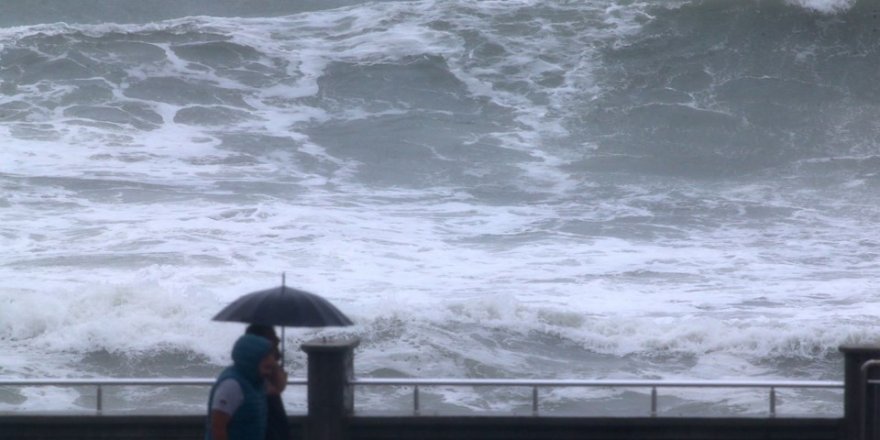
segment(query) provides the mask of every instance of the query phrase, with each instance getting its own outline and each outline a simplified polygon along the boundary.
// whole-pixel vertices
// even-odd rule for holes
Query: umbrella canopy
[[[230,321],[265,325],[269,326],[310,327],[346,326],[353,325],[352,321],[328,301],[320,296],[283,285],[278,287],[246,294],[227,306],[212,319],[218,321]]]

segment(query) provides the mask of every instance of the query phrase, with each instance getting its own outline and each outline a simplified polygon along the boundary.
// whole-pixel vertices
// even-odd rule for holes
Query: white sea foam
[[[788,3],[809,9],[824,13],[835,13],[847,10],[855,5],[858,0],[786,0]]]

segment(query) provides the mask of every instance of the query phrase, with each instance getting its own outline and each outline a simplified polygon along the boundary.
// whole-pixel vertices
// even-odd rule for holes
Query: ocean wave
[[[572,298],[565,306],[538,305],[497,294],[470,300],[409,300],[403,296],[388,302],[346,300],[339,304],[358,323],[353,329],[287,331],[292,337],[291,346],[317,334],[360,336],[365,351],[361,364],[367,371],[392,368],[409,375],[430,374],[474,376],[480,372],[472,370],[458,371],[466,358],[501,376],[520,376],[526,364],[546,362],[551,366],[541,374],[568,375],[593,371],[588,366],[552,365],[554,357],[609,355],[623,359],[632,358],[630,374],[661,374],[663,359],[671,360],[669,367],[683,366],[673,359],[700,359],[718,355],[735,356],[752,365],[753,373],[764,370],[770,364],[788,359],[803,362],[822,362],[836,358],[839,345],[872,341],[877,330],[870,313],[828,313],[771,308],[757,315],[730,310],[688,314],[650,313],[637,309],[627,312],[598,312]],[[211,363],[224,364],[229,343],[241,331],[240,326],[209,321],[213,314],[223,306],[223,301],[192,286],[183,291],[170,291],[159,284],[131,286],[109,284],[86,286],[69,293],[4,291],[0,299],[4,305],[0,319],[0,339],[29,353],[68,353],[83,357],[95,352],[107,352],[133,359],[165,353],[194,353]],[[710,373],[719,377],[731,376],[720,364]],[[651,366],[639,366],[639,359],[651,361]]]

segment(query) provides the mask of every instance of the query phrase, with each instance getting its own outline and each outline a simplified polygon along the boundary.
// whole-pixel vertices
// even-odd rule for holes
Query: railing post
[[[876,419],[875,413],[879,410],[874,403],[874,397],[876,390],[872,387],[866,387],[863,381],[861,368],[868,360],[880,359],[880,345],[843,345],[838,349],[844,354],[844,409],[845,439],[857,439],[864,435],[867,440],[876,435],[874,426]],[[872,369],[866,378],[873,379],[880,377],[880,369]]]
[[[335,341],[317,340],[304,343],[301,348],[308,354],[308,370],[307,387],[308,413],[305,432],[305,440],[345,440],[347,436],[347,420],[354,412],[353,386],[351,382],[354,377],[354,348],[358,345],[359,339]]]
[[[533,416],[538,416],[539,414],[538,391],[538,387],[533,385],[532,390],[532,412]]]
[[[773,418],[776,417],[776,391],[775,387],[770,387],[769,402],[769,417]]]
[[[96,410],[98,413],[102,413],[103,409],[103,389],[102,385],[98,384],[96,390]]]
[[[657,415],[657,387],[655,386],[656,387],[652,387],[651,392],[651,414],[650,412],[651,417],[656,417]]]
[[[417,384],[414,388],[413,393],[413,407],[414,415],[419,415],[420,413],[420,389],[418,385]]]

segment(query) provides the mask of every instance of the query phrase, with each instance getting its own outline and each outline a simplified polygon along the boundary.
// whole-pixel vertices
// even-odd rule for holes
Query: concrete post
[[[346,440],[346,420],[353,412],[353,389],[350,383],[354,376],[353,369],[354,349],[359,343],[358,339],[342,341],[317,340],[308,342],[302,345],[302,350],[308,354],[308,383],[307,387],[308,413],[305,429],[305,440]]]
[[[880,360],[880,345],[845,345],[838,347],[844,356],[844,380],[845,384],[844,399],[844,415],[846,435],[846,440],[858,440],[864,431],[866,439],[874,439],[877,434],[876,423],[878,407],[877,402],[878,393],[875,387],[865,387],[862,381],[862,365],[869,360]],[[880,368],[875,368],[869,371],[869,378],[874,379],[880,378]]]

